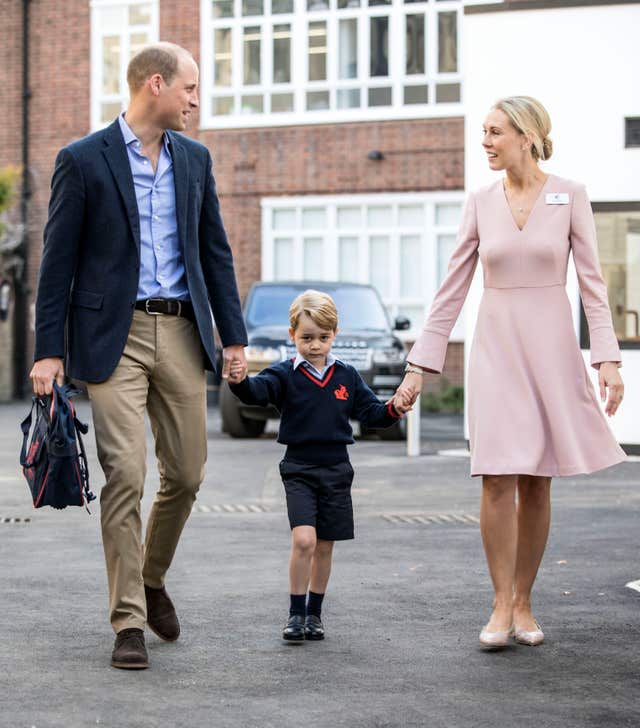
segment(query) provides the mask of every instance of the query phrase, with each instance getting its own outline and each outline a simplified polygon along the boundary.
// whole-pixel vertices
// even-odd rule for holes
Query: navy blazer
[[[71,377],[90,382],[105,381],[114,370],[125,347],[136,303],[140,268],[140,231],[136,196],[125,143],[117,119],[110,126],[75,142],[60,151],[55,163],[36,302],[35,361],[47,357],[67,357],[66,372]],[[223,345],[246,344],[247,339],[235,276],[231,251],[221,218],[210,156],[206,147],[182,135],[168,131],[176,194],[177,229],[184,260],[187,283],[204,351],[206,368],[214,369],[215,354],[212,313]]]

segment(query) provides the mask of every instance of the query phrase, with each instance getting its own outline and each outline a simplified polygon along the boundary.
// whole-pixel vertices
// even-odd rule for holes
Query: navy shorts
[[[354,525],[351,495],[351,485],[355,474],[349,460],[330,465],[307,464],[285,459],[280,462],[280,472],[285,488],[289,521],[292,529],[298,526],[306,525],[315,527],[317,538],[330,541],[354,539]]]

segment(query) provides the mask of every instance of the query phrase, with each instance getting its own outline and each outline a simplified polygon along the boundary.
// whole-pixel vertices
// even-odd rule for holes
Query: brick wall
[[[441,119],[210,131],[199,130],[196,118],[190,135],[207,145],[212,153],[224,220],[235,255],[239,284],[243,294],[260,275],[261,221],[260,201],[263,196],[440,190],[458,190],[464,188],[463,118]],[[30,169],[33,185],[29,224],[31,251],[28,276],[34,294],[42,244],[42,231],[46,218],[50,179],[57,149],[89,132],[90,76],[90,26],[89,3],[84,0],[67,0],[64,14],[55,0],[43,0],[32,4],[31,35],[31,100]],[[198,61],[200,40],[198,0],[160,0],[160,39],[173,41],[191,50]],[[8,27],[19,22],[19,4],[14,3],[17,20],[3,18],[3,53],[10,69],[17,63],[17,73],[21,73],[19,27]],[[8,148],[20,156],[19,84],[10,102],[16,109],[0,132],[2,155]],[[458,382],[458,360],[454,353],[459,347],[451,346],[446,374],[452,382]],[[383,152],[386,158],[378,163],[367,159],[367,153],[375,148]],[[32,345],[29,341],[29,362]]]

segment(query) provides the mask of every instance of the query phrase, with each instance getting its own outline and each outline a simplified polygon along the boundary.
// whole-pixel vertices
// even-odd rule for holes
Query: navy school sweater
[[[230,389],[243,403],[263,406],[274,405],[281,414],[278,441],[289,446],[286,454],[305,460],[324,461],[346,459],[346,445],[354,442],[350,419],[355,419],[372,428],[388,427],[397,422],[400,416],[391,405],[383,404],[367,385],[354,367],[336,360],[320,381],[301,364],[294,371],[292,359],[268,367],[255,376],[245,378],[240,384],[231,384]]]

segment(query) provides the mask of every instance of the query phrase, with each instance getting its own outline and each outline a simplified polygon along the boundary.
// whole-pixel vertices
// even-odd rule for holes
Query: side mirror
[[[408,330],[411,326],[411,320],[404,316],[399,316],[395,318],[394,326],[394,330]]]

